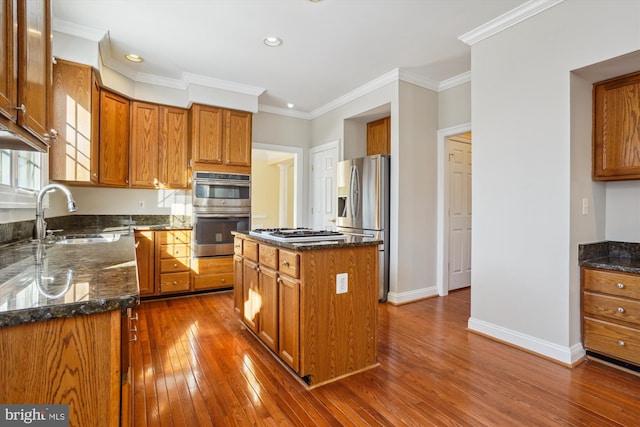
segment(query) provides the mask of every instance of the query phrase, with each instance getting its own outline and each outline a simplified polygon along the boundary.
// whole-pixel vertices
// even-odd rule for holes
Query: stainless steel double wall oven
[[[233,240],[232,231],[250,231],[251,199],[251,175],[210,172],[194,172],[192,193],[193,219],[192,248],[194,257],[233,255]]]

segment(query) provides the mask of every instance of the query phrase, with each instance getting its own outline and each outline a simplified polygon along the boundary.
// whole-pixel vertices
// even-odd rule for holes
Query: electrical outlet
[[[145,204],[144,200],[139,200],[138,203],[138,208],[141,210],[145,208]]]
[[[340,294],[347,293],[348,291],[348,273],[341,273],[336,275],[336,294]]]

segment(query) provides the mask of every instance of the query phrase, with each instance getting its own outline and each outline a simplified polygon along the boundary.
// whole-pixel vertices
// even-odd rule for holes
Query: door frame
[[[303,190],[305,186],[303,167],[303,156],[304,152],[303,148],[290,146],[252,142],[252,148],[264,150],[290,153],[294,154],[294,172],[295,176],[294,181],[293,222],[294,227],[300,227],[305,223],[304,218],[304,213],[303,209],[304,203],[303,198]]]
[[[471,122],[443,129],[437,131],[437,238],[436,267],[436,284],[439,297],[448,295],[448,287],[449,241],[448,237],[449,217],[448,213],[449,207],[448,193],[449,185],[448,149],[447,142],[449,137],[469,132],[471,132]]]
[[[341,144],[341,139],[337,139],[317,146],[311,147],[309,151],[308,166],[308,178],[309,194],[310,196],[308,202],[308,222],[312,227],[315,223],[312,211],[315,199],[314,188],[313,172],[312,168],[314,155],[319,152],[331,149],[336,149],[337,153],[337,162],[344,160],[343,157],[343,148]]]

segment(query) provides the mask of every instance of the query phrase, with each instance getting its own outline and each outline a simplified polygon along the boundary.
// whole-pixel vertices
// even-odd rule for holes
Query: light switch
[[[347,293],[348,291],[348,273],[341,273],[336,275],[336,294],[340,294]]]
[[[588,215],[589,213],[589,199],[587,198],[582,198],[582,214],[584,215]]]

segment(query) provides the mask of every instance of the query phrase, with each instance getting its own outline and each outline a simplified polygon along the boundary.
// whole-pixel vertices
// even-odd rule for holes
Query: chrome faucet
[[[36,217],[34,229],[34,239],[43,240],[46,236],[46,223],[44,220],[44,209],[42,206],[44,196],[47,192],[56,190],[57,189],[61,190],[65,195],[67,199],[67,208],[68,212],[76,212],[77,208],[76,204],[69,189],[61,184],[51,183],[42,188],[37,196],[36,211]]]

